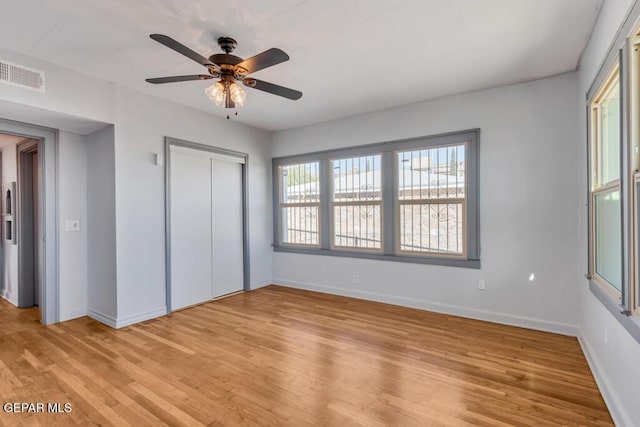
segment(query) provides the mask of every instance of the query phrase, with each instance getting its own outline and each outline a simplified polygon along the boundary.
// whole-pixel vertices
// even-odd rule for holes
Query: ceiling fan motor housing
[[[223,54],[214,54],[209,57],[209,60],[215,64],[219,64],[220,70],[219,74],[226,75],[224,74],[238,75],[239,78],[247,72],[243,69],[235,66],[243,61],[243,59],[230,53],[237,47],[237,43],[235,39],[228,37],[218,37],[218,44],[225,53]]]
[[[237,56],[229,54],[214,54],[209,57],[209,60],[215,64],[219,64],[220,66],[227,65],[235,66],[236,65],[243,61],[243,59]]]
[[[237,43],[235,39],[228,37],[219,37],[217,41],[220,47],[225,53],[229,54],[237,47]]]

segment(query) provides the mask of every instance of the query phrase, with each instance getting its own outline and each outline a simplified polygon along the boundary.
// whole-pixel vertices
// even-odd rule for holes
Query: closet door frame
[[[242,238],[243,256],[243,291],[250,291],[249,244],[248,211],[247,195],[248,189],[248,165],[249,157],[247,153],[240,152],[192,142],[170,137],[165,137],[165,151],[164,155],[165,175],[165,270],[166,292],[167,312],[172,313],[171,288],[171,183],[171,147],[181,147],[213,153],[221,156],[244,160],[240,163],[242,170],[242,230],[243,234]]]

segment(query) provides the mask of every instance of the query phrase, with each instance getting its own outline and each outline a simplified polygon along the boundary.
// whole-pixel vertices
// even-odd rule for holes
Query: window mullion
[[[396,223],[398,215],[396,211],[398,207],[397,201],[398,191],[398,168],[395,151],[387,151],[382,154],[382,173],[381,177],[382,201],[382,218],[381,216],[383,235],[383,252],[387,255],[392,255],[396,253],[396,239],[399,239],[396,232],[399,228]]]
[[[320,160],[320,242],[320,248],[324,250],[330,250],[331,231],[332,227],[330,226],[334,214],[329,203],[333,193],[333,175],[329,158]]]

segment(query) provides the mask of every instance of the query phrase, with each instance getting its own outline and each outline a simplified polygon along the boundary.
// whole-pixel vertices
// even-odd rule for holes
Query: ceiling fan
[[[302,92],[246,76],[258,71],[289,60],[289,56],[280,49],[272,48],[245,60],[230,53],[236,48],[237,42],[231,37],[218,37],[218,44],[224,53],[214,54],[208,58],[204,57],[168,36],[160,34],[150,34],[152,39],[183,55],[207,68],[209,74],[187,75],[146,79],[147,83],[159,84],[198,80],[220,79],[217,82],[205,89],[207,96],[219,106],[230,108],[240,107],[245,104],[246,93],[235,81],[240,81],[245,86],[294,100],[302,98]]]

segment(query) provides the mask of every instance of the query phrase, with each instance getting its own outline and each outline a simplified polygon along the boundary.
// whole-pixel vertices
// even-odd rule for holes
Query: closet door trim
[[[179,145],[169,144],[169,152],[174,152],[203,157],[204,156],[220,160],[243,164],[245,164],[246,160],[246,154],[238,153],[223,152],[210,150],[206,150],[199,148],[193,148]],[[213,148],[215,147],[210,147],[206,146],[209,148]]]
[[[165,137],[164,167],[165,171],[165,274],[167,310],[169,314],[172,310],[171,297],[171,197],[170,192],[171,174],[170,155],[171,151],[192,150],[197,150],[217,158],[240,163],[242,167],[243,243],[243,291],[250,291],[250,251],[248,217],[248,171],[249,155],[245,153],[169,137]]]

